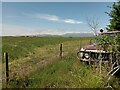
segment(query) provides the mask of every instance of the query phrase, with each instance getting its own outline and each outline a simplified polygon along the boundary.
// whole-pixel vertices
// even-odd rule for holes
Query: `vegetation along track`
[[[11,81],[13,78],[13,82],[10,82],[10,85],[7,87],[25,87],[23,84],[26,83],[26,79],[29,84],[30,85],[26,84],[26,87],[31,87],[37,88],[42,87],[64,87],[84,87],[101,87],[102,81],[102,80],[101,76],[97,76],[98,74],[94,72],[89,68],[84,68],[84,66],[80,65],[79,61],[76,58],[76,54],[77,52],[80,48],[80,43],[82,39],[82,45],[85,45],[89,43],[89,39],[87,38],[64,38],[67,40],[61,40],[61,42],[46,44],[45,46],[45,44],[41,46],[37,45],[39,46],[34,47],[32,51],[24,55],[20,55],[22,56],[18,58],[14,58],[14,60],[11,60],[11,57],[9,61],[10,73],[10,77]],[[61,59],[59,56],[59,44],[62,43],[63,43],[63,56]],[[4,62],[3,64],[3,70],[4,68]],[[54,42],[55,42],[53,37],[51,40],[53,39]],[[35,42],[33,39],[32,43]],[[16,82],[17,80],[19,83],[19,84]],[[28,77],[27,79],[24,77]],[[18,45],[17,43],[16,47]],[[5,71],[4,69],[3,72]],[[28,43],[27,41],[26,43]],[[30,41],[29,43],[31,43]],[[42,43],[41,41],[40,43]],[[22,46],[24,46],[23,44]],[[22,82],[21,80],[22,78]],[[56,41],[56,38],[55,39]],[[90,79],[92,80],[89,80]],[[97,82],[94,82],[95,81]],[[12,84],[13,83],[15,84]],[[3,85],[4,87],[4,84]],[[23,85],[20,85],[21,84]]]

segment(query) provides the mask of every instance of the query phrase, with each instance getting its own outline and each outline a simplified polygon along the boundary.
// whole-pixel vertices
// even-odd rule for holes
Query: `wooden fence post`
[[[91,63],[91,57],[89,57],[89,66]],[[91,51],[87,54],[91,56]]]
[[[79,50],[81,50],[82,46],[82,40],[78,43],[80,43],[80,47]]]
[[[112,62],[113,64],[112,60],[113,58],[112,57],[112,53],[110,53],[109,58],[109,66],[111,69],[112,66]]]
[[[4,53],[5,64],[6,72],[5,70],[6,76],[6,82],[8,85],[9,79],[9,72],[8,59],[8,53],[6,53],[8,52]]]
[[[90,46],[91,44],[91,38],[89,42],[90,42]]]
[[[64,45],[60,44],[60,56],[62,59],[62,46]]]

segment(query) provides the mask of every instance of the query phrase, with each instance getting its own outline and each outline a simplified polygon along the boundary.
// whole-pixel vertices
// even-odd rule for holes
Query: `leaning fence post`
[[[62,59],[62,46],[64,45],[60,44],[60,56]]]
[[[4,54],[5,63],[5,67],[6,71],[5,70],[6,76],[6,83],[8,83],[9,79],[9,72],[8,59],[8,53],[6,51]]]

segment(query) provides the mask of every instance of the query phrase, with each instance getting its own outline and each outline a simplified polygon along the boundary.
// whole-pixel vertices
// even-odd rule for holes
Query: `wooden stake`
[[[62,46],[64,45],[60,44],[60,56],[62,59]]]
[[[9,72],[8,59],[8,53],[6,53],[8,52],[4,53],[5,61],[6,73],[6,83],[8,83],[9,79]]]
[[[82,39],[80,42],[80,46],[79,50],[81,50],[82,46]]]
[[[90,46],[91,44],[91,38],[90,40]]]
[[[112,62],[113,64],[112,59],[112,53],[110,53],[109,58],[109,63],[110,69],[112,66]]]

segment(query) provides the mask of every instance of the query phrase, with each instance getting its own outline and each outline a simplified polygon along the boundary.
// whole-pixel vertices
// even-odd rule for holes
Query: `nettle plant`
[[[109,35],[103,34],[105,35],[100,35],[98,38],[98,43],[99,47],[103,48],[103,50],[107,51],[112,52],[113,56],[113,58],[118,59],[116,58],[120,58],[120,35],[116,34],[107,34]],[[119,62],[120,62],[120,61],[119,60]]]
[[[107,81],[109,87],[109,83],[111,79],[111,77],[117,73],[119,74],[120,72],[120,35],[118,34],[113,33],[113,34],[106,35],[102,35],[99,39],[98,37],[98,43],[99,47],[103,48],[106,52],[110,52],[112,54],[112,58],[108,58],[111,59],[112,59],[112,66],[110,66],[110,69],[107,75],[108,78]]]
[[[103,50],[108,51],[110,51],[111,50],[109,46],[113,43],[113,39],[112,41],[108,35],[100,35],[102,36],[98,37],[98,44],[100,48],[103,48]]]
[[[115,60],[117,64],[117,66],[118,64],[120,68],[120,35],[114,35],[116,36],[112,39],[114,39],[112,45],[113,55],[115,56]]]

